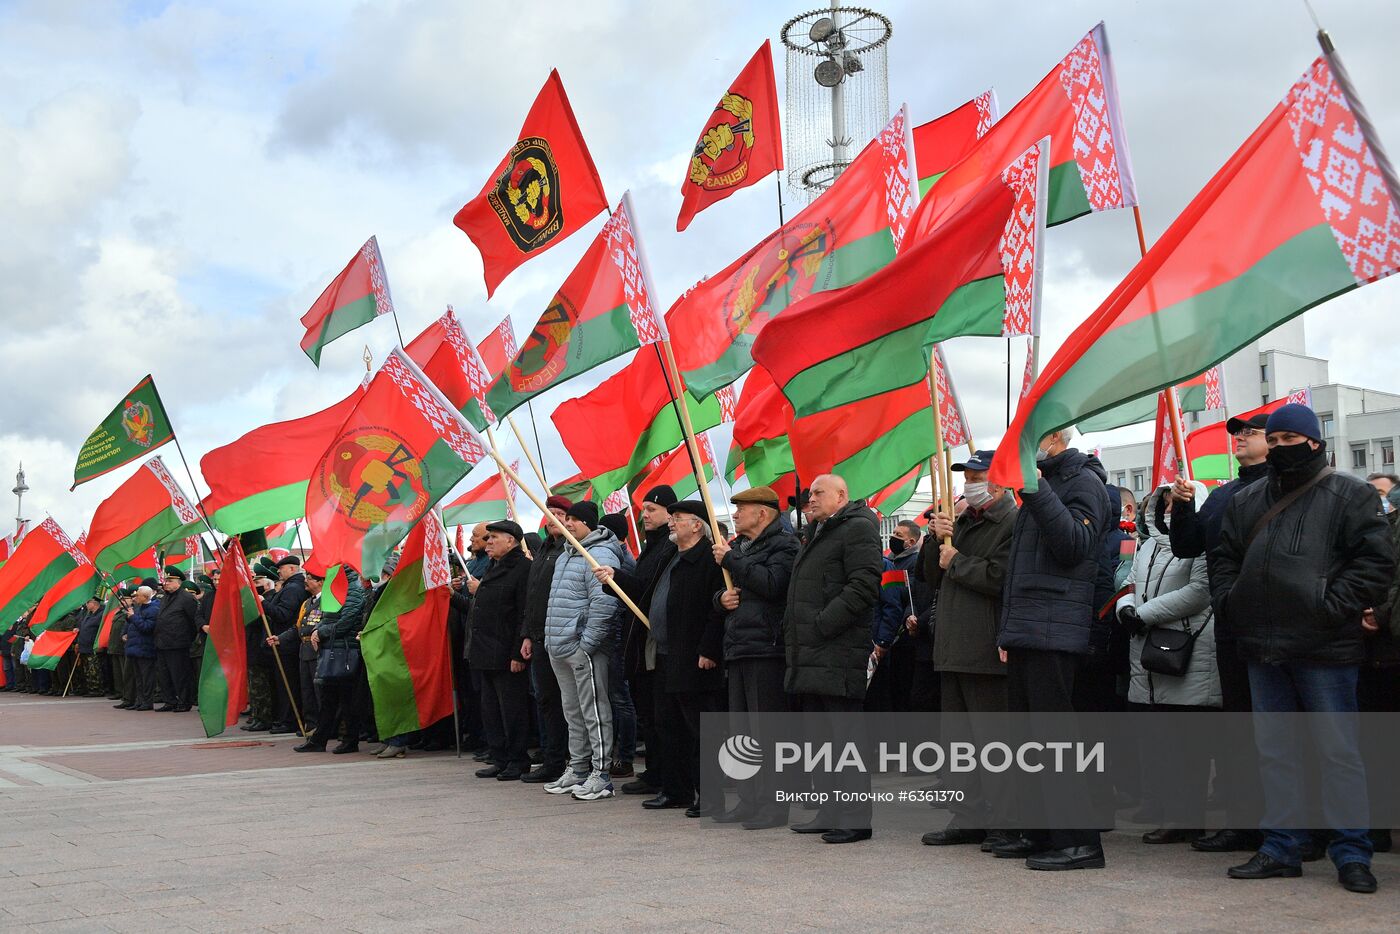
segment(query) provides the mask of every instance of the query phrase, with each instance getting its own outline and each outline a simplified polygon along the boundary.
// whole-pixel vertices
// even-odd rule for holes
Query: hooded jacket
[[[1107,474],[1096,457],[1071,448],[1037,463],[1043,477],[1037,492],[1022,492],[1022,506],[1014,523],[998,644],[1004,648],[1058,651],[1083,655],[1089,653],[1092,622],[1097,607],[1093,606],[1102,542],[1116,520],[1106,487]]]
[[[602,584],[594,577],[591,566],[574,547],[566,542],[563,550],[556,562],[548,602],[544,637],[546,650],[553,657],[568,658],[581,648],[591,656],[610,646],[610,639],[616,638],[612,624],[618,601],[612,590]],[[621,553],[623,547],[611,531],[600,525],[580,542],[599,565],[617,568],[622,564]]]
[[[1166,515],[1165,498],[1171,487],[1162,486],[1149,495],[1142,518],[1148,528],[1148,537],[1134,555],[1131,580],[1135,591],[1118,599],[1116,607],[1134,606],[1144,629],[1129,640],[1130,679],[1128,700],[1133,703],[1201,707],[1221,707],[1222,695],[1217,668],[1213,621],[1205,556],[1181,559],[1171,549],[1168,526],[1181,504],[1173,504],[1170,516]],[[1186,672],[1180,677],[1151,673],[1142,668],[1140,659],[1149,628],[1154,627],[1181,628],[1197,634]],[[1203,504],[1207,497],[1205,485],[1194,481],[1195,504]]]

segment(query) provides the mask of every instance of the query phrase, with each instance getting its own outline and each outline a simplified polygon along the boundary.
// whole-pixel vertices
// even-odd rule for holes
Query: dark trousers
[[[727,661],[728,693],[728,708],[730,712],[730,735],[749,735],[768,748],[761,732],[748,718],[746,714],[784,712],[790,710],[790,699],[784,689],[785,659],[779,658],[744,658]],[[788,814],[788,806],[777,802],[773,773],[763,769],[752,780],[738,783],[739,810],[755,818]]]
[[[110,655],[106,652],[102,652],[95,655],[99,669],[100,685],[102,694],[110,695],[109,699],[113,699],[120,694],[115,685],[115,668]]]
[[[656,733],[666,735],[660,762],[663,792],[674,798],[689,803],[703,790],[705,797],[702,807],[723,808],[723,788],[717,757],[712,755],[702,758],[700,752],[700,717],[702,713],[725,710],[725,701],[720,691],[671,691],[667,689],[664,656],[657,656],[654,687]],[[706,773],[702,781],[702,764]]]
[[[646,782],[655,788],[661,785],[659,763],[664,745],[664,739],[658,736],[653,724],[656,705],[654,688],[655,672],[646,670],[643,664],[628,676],[628,681],[637,717],[637,734],[640,742],[645,744],[646,768],[637,774],[637,780]]]
[[[122,703],[133,706],[136,702],[136,688],[133,660],[124,655],[109,655],[112,666],[114,691],[119,695]]]
[[[528,729],[528,691],[526,681],[528,676],[525,672],[513,673],[508,670],[479,670],[479,699],[483,728],[491,763],[501,766],[528,769],[529,761],[526,744]]]
[[[342,717],[345,723],[344,742],[354,744],[358,742],[361,730],[361,715],[363,708],[361,694],[368,686],[362,663],[357,671],[347,678],[326,680],[321,683],[320,714],[317,726],[310,738],[312,742],[324,744],[336,736]]]
[[[563,711],[559,684],[543,645],[543,640],[539,640],[535,645],[529,668],[537,708],[543,756],[542,766],[552,773],[562,773],[568,760],[568,728]]]
[[[1013,785],[1006,774],[989,772],[984,777],[972,772],[954,777],[958,788],[965,791],[964,800],[948,806],[956,826],[978,829],[1002,828],[1013,811]],[[946,671],[940,673],[940,709],[948,718],[953,729],[958,730],[959,715],[978,713],[1005,713],[1007,709],[1007,681],[1006,676]],[[961,719],[963,736],[981,747],[996,738],[986,734],[985,728],[979,729],[975,718]]]
[[[320,723],[319,710],[320,712],[319,687],[315,680],[315,673],[318,659],[314,658],[308,659],[299,659],[298,666],[298,672],[300,692],[301,712],[304,723],[308,729]]]
[[[1252,830],[1258,826],[1261,798],[1257,752],[1253,743],[1228,742],[1214,748],[1216,797],[1226,810],[1227,827]],[[1222,691],[1222,708],[1225,712],[1244,713],[1253,710],[1248,665],[1238,652],[1236,642],[1228,639],[1216,639],[1216,663]]]
[[[296,718],[294,714],[292,698],[299,696],[300,672],[297,655],[281,654],[281,673],[277,669],[277,660],[271,660],[273,725],[296,726]],[[283,682],[282,672],[286,673],[287,683]]]
[[[869,800],[838,802],[833,793],[837,791],[868,796],[870,789],[869,772],[844,770],[839,772],[817,773],[812,776],[813,792],[826,792],[830,799],[819,808],[814,819],[818,826],[830,829],[870,829],[872,816],[872,804]],[[838,751],[848,742],[861,743],[862,737],[851,733],[850,722],[853,718],[845,718],[838,715],[864,712],[863,700],[812,694],[791,695],[794,710],[810,716],[814,742],[830,741]],[[868,763],[877,761],[870,750],[861,747],[862,759]]]
[[[1007,665],[1007,703],[1009,712],[1072,713],[1075,709],[1073,702],[1075,679],[1082,657],[1071,653],[1026,649],[1009,649]],[[1024,814],[1055,814],[1062,797],[1087,796],[1088,790],[1084,783],[1069,781],[1044,784],[1023,780],[1016,783],[1017,802]],[[1049,848],[1060,849],[1078,846],[1096,846],[1100,844],[1100,832],[1096,830],[1023,831],[1029,839],[1046,843]],[[1073,802],[1081,813],[1088,812],[1087,802],[1083,799]]]
[[[177,707],[186,706],[189,689],[189,664],[188,649],[157,650],[157,678],[162,701],[166,705]]]
[[[932,661],[928,659],[916,659],[913,665],[912,680],[910,694],[910,710],[914,712],[936,712],[940,710],[941,696],[941,674],[936,670]]]
[[[911,699],[915,662],[915,647],[910,639],[900,639],[891,646],[877,667],[868,685],[863,708],[869,712],[908,712],[913,708]]]
[[[128,663],[132,666],[131,678],[133,689],[133,699],[136,707],[152,707],[156,662],[154,658],[127,656]]]
[[[1190,829],[1203,827],[1210,775],[1210,753],[1198,743],[1163,743],[1149,726],[1139,732],[1144,799],[1159,804],[1162,814],[1161,827],[1178,829]],[[1135,705],[1130,706],[1148,713],[1168,713],[1175,714],[1213,711],[1217,708],[1165,704]],[[1201,728],[1208,729],[1208,724],[1203,722]]]

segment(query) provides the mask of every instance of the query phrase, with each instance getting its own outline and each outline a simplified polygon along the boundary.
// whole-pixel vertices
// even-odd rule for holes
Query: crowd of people
[[[353,644],[395,568],[391,561],[377,582],[349,575],[349,594],[336,612],[321,611],[325,571],[294,555],[255,564],[269,627],[248,626],[250,705],[243,731],[304,734],[298,753],[353,753],[372,740],[381,759],[464,744],[475,754],[478,779],[539,785],[544,792],[585,801],[637,795],[641,808],[760,830],[784,827],[838,845],[871,839],[870,804],[830,802],[800,820],[762,778],[741,785],[730,807],[714,753],[700,750],[701,715],[798,711],[824,718],[858,712],[1397,711],[1400,677],[1397,479],[1383,475],[1364,481],[1332,469],[1317,416],[1292,403],[1269,415],[1229,421],[1239,476],[1213,489],[1182,479],[1135,501],[1130,491],[1111,486],[1097,458],[1074,448],[1070,429],[1047,435],[1037,451],[1038,490],[1011,491],[989,481],[992,452],[978,450],[952,468],[965,478],[955,514],[930,509],[926,526],[904,519],[884,541],[878,516],[835,475],[815,477],[792,516],[771,488],[750,488],[732,496],[734,536],[715,538],[705,504],[656,486],[633,519],[555,495],[546,504],[554,519],[537,535],[508,520],[479,524],[453,578],[449,626],[460,715],[410,735],[378,736],[363,664],[328,671],[331,648]],[[1140,786],[1114,790],[1146,822],[1161,813],[1198,815],[1145,832],[1142,843],[1252,854],[1228,873],[1239,880],[1299,876],[1303,862],[1329,855],[1346,890],[1373,893],[1372,851],[1390,848],[1390,831],[1351,827],[1310,832],[1277,821],[1304,780],[1300,755],[1269,730],[1256,731],[1256,751],[1238,748],[1202,756],[1144,752]],[[157,592],[153,579],[122,595],[105,653],[93,648],[102,608],[95,600],[59,624],[78,627],[79,694],[106,693],[130,711],[185,711],[218,573],[191,581],[169,568]],[[1099,830],[1014,830],[998,819],[1035,806],[1055,810],[1043,786],[986,773],[953,810],[951,823],[922,835],[927,846],[966,846],[1043,871],[1104,867]],[[1323,797],[1365,802],[1379,776],[1367,775],[1352,719],[1320,738]],[[1263,789],[1263,825],[1203,832],[1209,793],[1221,804],[1250,786]],[[1175,672],[1148,657],[1149,634],[1176,629],[1193,649]],[[25,673],[6,656],[7,689],[56,694],[66,671]],[[625,543],[633,520],[641,544],[635,558]]]

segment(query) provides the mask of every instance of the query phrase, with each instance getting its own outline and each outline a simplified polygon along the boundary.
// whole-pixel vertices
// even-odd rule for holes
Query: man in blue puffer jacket
[[[156,653],[154,632],[161,605],[150,586],[144,585],[138,588],[134,596],[134,605],[123,636],[126,656],[132,665],[136,688],[135,693],[135,705],[130,709],[138,711],[151,711],[153,707],[153,697]]]
[[[544,789],[551,794],[572,793],[579,801],[613,797],[609,757],[613,738],[608,671],[613,641],[617,638],[614,616],[619,600],[595,577],[587,560],[570,543],[556,561],[546,614],[545,647],[561,691],[563,710],[568,727],[571,767]],[[600,513],[596,503],[585,501],[574,504],[567,512],[563,524],[600,565],[617,569],[622,563],[622,545],[610,530],[599,525]]]

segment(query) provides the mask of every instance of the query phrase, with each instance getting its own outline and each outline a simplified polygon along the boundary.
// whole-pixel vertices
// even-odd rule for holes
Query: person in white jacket
[[[1170,486],[1163,486],[1149,495],[1141,517],[1148,533],[1135,555],[1132,571],[1133,591],[1118,600],[1117,617],[1132,633],[1129,652],[1131,675],[1128,700],[1133,709],[1177,714],[1221,708],[1222,696],[1216,664],[1211,603],[1205,555],[1186,560],[1173,556],[1168,535],[1171,507]],[[1203,825],[1210,770],[1210,758],[1204,743],[1171,743],[1159,730],[1142,730],[1145,797],[1153,798],[1165,817],[1164,826],[1144,834],[1142,842],[1153,844],[1187,842]],[[1188,640],[1189,661],[1180,677],[1147,670],[1142,665],[1143,650],[1154,627],[1158,630],[1180,630]],[[1198,509],[1208,493],[1204,485],[1193,481]]]

